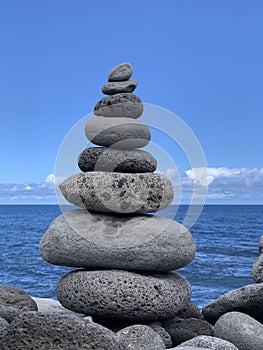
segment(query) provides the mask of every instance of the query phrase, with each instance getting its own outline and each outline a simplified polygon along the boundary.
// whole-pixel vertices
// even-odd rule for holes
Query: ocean
[[[201,307],[226,292],[254,282],[251,277],[251,268],[258,254],[258,241],[263,232],[263,206],[257,205],[206,205],[203,210],[198,220],[190,230],[197,245],[197,252],[195,260],[186,267],[177,270],[188,279],[192,286],[192,302]],[[0,205],[0,261],[1,265],[0,276],[0,283],[18,287],[23,289],[32,296],[54,298],[56,285],[61,277],[73,269],[49,264],[42,259],[38,252],[38,245],[40,240],[51,221],[61,214],[59,207],[55,205]],[[176,215],[176,220],[182,222],[188,207],[180,206]],[[173,210],[173,205],[161,214],[168,217]]]

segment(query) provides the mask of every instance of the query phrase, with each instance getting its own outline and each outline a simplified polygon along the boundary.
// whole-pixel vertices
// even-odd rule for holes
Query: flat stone
[[[171,348],[173,344],[172,341],[170,334],[163,328],[161,322],[160,322],[156,321],[158,322],[153,322],[148,324],[148,326],[152,328],[155,332],[159,334],[166,347],[167,348]]]
[[[90,213],[86,210],[72,210],[64,213],[53,221],[42,238],[39,247],[40,254],[44,260],[52,264],[63,266],[90,268],[102,268],[136,270],[167,271],[177,269],[190,263],[195,258],[195,245],[192,237],[189,231],[182,225],[173,220],[157,216],[148,215],[126,216],[111,215],[93,212]]]
[[[260,238],[259,245],[259,253],[263,253],[263,234]]]
[[[159,334],[157,333],[151,328],[145,325],[134,325],[123,329],[117,333],[118,340],[119,342],[119,346],[123,349],[142,350],[158,350],[167,349]]]
[[[103,98],[97,103],[94,108],[94,114],[98,116],[111,117],[120,117],[133,118],[135,119],[140,117],[144,111],[144,107],[141,99],[137,96],[131,93],[119,93]]]
[[[109,330],[93,322],[88,323],[78,317],[61,313],[25,312],[12,321],[9,328],[1,349],[6,350],[34,350],[38,349],[59,350],[67,350],[84,349],[91,350],[95,349],[108,350],[114,350],[118,349],[117,337]]]
[[[157,167],[157,162],[155,158],[149,153],[145,151],[141,150],[121,150],[109,148],[101,147],[92,147],[86,149],[79,155],[78,160],[78,165],[80,169],[85,172],[90,171],[118,172],[133,173],[154,172]]]
[[[253,265],[252,270],[252,276],[255,282],[258,283],[262,283],[263,281],[263,254],[260,254]]]
[[[194,338],[180,344],[180,348],[184,349],[189,346],[195,347],[199,349],[204,348],[212,350],[239,350],[235,345],[225,340],[211,336],[210,336],[201,335]]]
[[[133,73],[133,68],[131,64],[126,62],[125,62],[123,63],[122,63],[113,67],[109,74],[108,79],[109,82],[116,81],[124,81],[130,79]]]
[[[232,343],[240,350],[258,350],[263,349],[263,325],[251,317],[245,314],[238,312],[229,312],[220,317],[218,321],[216,322],[214,332],[214,336],[220,338],[224,339]]]
[[[0,349],[3,341],[3,340],[7,333],[8,332],[9,324],[4,318],[0,317]]]
[[[126,81],[114,82],[110,82],[106,84],[102,87],[102,92],[107,95],[112,95],[120,93],[132,93],[136,88],[138,84],[136,80],[128,80]]]
[[[191,339],[199,335],[211,335],[213,331],[213,327],[209,323],[204,320],[195,318],[184,319],[177,317],[173,317],[173,318],[162,321],[162,325],[171,336],[174,345],[178,345],[183,342],[187,340]]]
[[[4,318],[9,322],[20,313],[26,311],[30,311],[37,310],[37,305],[33,299],[23,290],[15,287],[0,284],[0,317]]]
[[[63,181],[59,186],[62,193],[66,200],[75,205],[84,208],[101,212],[132,213],[136,213],[157,212],[167,207],[173,201],[173,188],[169,179],[162,174],[152,173],[131,174],[127,173],[93,172],[84,172],[86,173],[76,174]]]
[[[206,320],[212,324],[213,324],[224,314],[231,311],[237,311],[245,313],[259,320],[259,321],[263,321],[263,283],[259,283],[257,284],[253,284],[247,285],[238,289],[228,292],[217,299],[206,305],[202,310]]]
[[[151,132],[148,126],[140,121],[129,118],[92,118],[86,123],[85,130],[86,136],[88,140],[95,144],[100,146],[109,147],[117,149],[133,149],[140,148],[146,146],[150,142],[151,138]]]
[[[183,307],[185,303],[189,301],[191,296],[191,289],[190,285],[185,278],[180,275],[175,273],[159,274],[134,273],[121,270],[100,270],[96,271],[78,270],[69,273],[62,277],[57,286],[56,294],[62,305],[70,310],[77,312],[81,312],[88,315],[100,317],[106,319],[115,319],[131,321],[142,321],[149,322],[170,317]]]

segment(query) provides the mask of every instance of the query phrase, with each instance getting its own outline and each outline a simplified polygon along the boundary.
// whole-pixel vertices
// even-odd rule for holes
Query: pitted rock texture
[[[263,281],[263,254],[261,253],[253,265],[252,270],[252,276],[255,282],[258,283],[262,283]]]
[[[247,285],[238,289],[228,292],[217,299],[206,305],[202,310],[206,320],[212,324],[213,324],[217,321],[219,317],[228,312],[233,311],[238,311],[249,315],[260,321],[263,321],[263,283],[256,284]]]
[[[201,311],[195,304],[189,303],[190,304],[186,304],[184,308],[178,312],[175,316],[179,317],[183,319],[193,318],[204,319],[204,317]]]
[[[5,318],[9,323],[15,317],[22,311],[32,311],[37,310],[37,305],[33,299],[23,290],[15,287],[0,284],[0,317]]]
[[[109,82],[116,81],[124,81],[130,79],[133,73],[133,68],[131,64],[126,62],[124,62],[112,68],[108,76],[108,80]]]
[[[111,319],[133,321],[155,321],[159,319],[169,318],[184,306],[189,300],[191,296],[191,287],[185,278],[178,274],[173,273],[165,274],[148,274],[136,273],[119,270],[106,270],[92,271],[81,270],[71,272],[62,277],[57,286],[56,294],[61,304],[72,311],[81,312],[88,315]]]
[[[130,93],[119,93],[109,96],[105,97],[96,104],[94,108],[94,113],[96,116],[113,117],[118,117],[133,118],[135,119],[140,117],[144,111],[144,107],[142,102],[140,98],[134,94]]]
[[[111,215],[93,212],[91,213],[85,210],[75,210],[66,212],[54,220],[51,224],[41,240],[39,248],[40,254],[45,260],[52,264],[75,267],[94,268],[115,268],[131,270],[141,270],[164,271],[174,270],[186,265],[194,259],[195,255],[195,244],[189,231],[182,225],[173,220],[157,216],[148,215],[132,216],[125,216]]]
[[[220,317],[218,321],[216,322],[214,332],[214,336],[228,341],[236,346],[240,350],[258,350],[263,349],[263,325],[251,317],[245,314],[238,312],[229,312]]]
[[[209,336],[201,335],[180,344],[180,347],[184,348],[184,347],[188,346],[195,347],[199,349],[200,347],[212,350],[239,350],[235,345],[225,340],[211,336]]]
[[[1,345],[3,340],[7,333],[9,326],[9,324],[4,318],[0,317],[0,347],[1,349]]]
[[[82,320],[81,318],[60,313],[27,312],[20,315],[15,319],[11,323],[1,349],[6,350],[61,350],[72,350],[81,349],[92,350],[96,349],[107,350],[114,350],[119,349],[117,339],[113,332],[93,322],[88,323]]]
[[[88,140],[95,144],[100,146],[109,147],[117,149],[132,149],[141,148],[145,146],[150,142],[151,138],[151,133],[149,127],[140,121],[129,118],[92,118],[86,123],[85,130],[86,136]]]
[[[93,147],[85,149],[79,156],[78,159],[78,166],[83,172],[92,171],[115,172],[135,173],[154,172],[157,167],[157,160],[149,153],[145,151],[141,150],[120,150],[102,147]]]
[[[183,319],[178,317],[175,317],[162,321],[162,325],[171,336],[174,345],[178,345],[183,342],[193,338],[199,335],[206,335],[210,336],[213,331],[213,327],[209,323],[204,320],[195,318]]]
[[[123,329],[117,333],[119,343],[120,349],[145,350],[158,350],[167,349],[162,339],[158,333],[157,333],[151,328],[145,325],[134,325]]]
[[[136,80],[128,80],[126,81],[114,82],[110,82],[106,84],[102,87],[102,92],[107,95],[112,95],[120,93],[132,93],[136,88],[138,84]]]
[[[145,173],[137,174],[121,173],[99,172],[84,172],[86,173],[76,174],[63,181],[59,186],[62,193],[66,200],[79,207],[102,212],[129,213],[137,213],[154,212],[159,211],[167,207],[173,201],[173,188],[169,179],[161,174]]]
[[[173,344],[172,341],[170,334],[163,328],[161,322],[156,321],[156,322],[149,323],[148,326],[152,328],[155,332],[159,334],[163,341],[166,347],[167,348],[171,348]]]

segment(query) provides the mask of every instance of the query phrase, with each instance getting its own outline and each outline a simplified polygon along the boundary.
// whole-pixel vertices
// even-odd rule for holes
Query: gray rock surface
[[[252,276],[255,282],[258,283],[262,283],[263,281],[263,254],[260,254],[253,265],[252,270]]]
[[[119,345],[122,349],[142,350],[156,350],[167,349],[161,338],[159,334],[157,333],[151,328],[145,325],[134,325],[123,329],[117,333]]]
[[[217,299],[206,305],[202,310],[206,320],[213,324],[224,314],[231,311],[237,311],[242,312],[251,316],[261,321],[263,320],[263,283],[256,284],[247,285],[238,289],[228,292]]]
[[[125,80],[127,81],[113,82],[109,82],[102,87],[102,92],[107,95],[113,95],[119,93],[132,93],[136,88],[138,84],[136,80]]]
[[[191,346],[199,348],[198,349],[202,348],[206,348],[212,350],[239,350],[235,345],[225,340],[211,336],[207,336],[201,335],[180,344],[180,347],[184,348],[188,346]]]
[[[1,349],[1,345],[5,336],[6,336],[9,326],[9,324],[4,318],[0,317],[0,347]]]
[[[77,312],[81,312],[88,315],[111,319],[132,321],[143,321],[148,322],[171,317],[174,314],[189,301],[191,294],[191,287],[185,278],[178,274],[173,273],[165,274],[157,274],[136,273],[119,270],[106,270],[92,271],[80,270],[71,272],[62,277],[57,286],[56,294],[62,305],[71,310]]]
[[[263,253],[263,234],[260,238],[259,245],[259,252],[260,254]]]
[[[30,311],[37,310],[37,305],[33,299],[23,290],[15,287],[0,284],[0,317],[4,318],[9,322],[21,312],[26,311]]]
[[[209,350],[209,348],[200,347],[192,346],[182,346],[180,345],[174,348],[169,349],[171,350],[175,350],[173,349],[180,350]]]
[[[189,231],[182,225],[173,220],[157,216],[148,215],[126,216],[111,215],[93,212],[91,213],[85,210],[75,210],[66,212],[54,220],[50,225],[44,236],[41,239],[39,248],[40,254],[47,262],[57,265],[76,267],[93,268],[110,268],[133,270],[168,271],[177,269],[190,263],[195,258],[195,244]]]
[[[172,343],[172,339],[170,335],[162,326],[161,322],[156,321],[158,322],[153,322],[148,324],[148,326],[152,328],[155,332],[159,334],[166,347],[167,348],[171,348],[173,344]]]
[[[192,318],[204,319],[204,317],[200,309],[195,305],[191,303],[187,304],[186,304],[184,308],[178,312],[175,316],[185,319]]]
[[[6,350],[34,350],[38,349],[55,350],[72,350],[81,349],[92,350],[96,349],[107,350],[114,350],[118,349],[117,337],[109,330],[93,322],[87,323],[78,317],[61,313],[25,312],[12,321],[9,328],[1,349]]]
[[[214,332],[214,336],[220,338],[224,339],[232,343],[240,350],[258,350],[263,349],[263,325],[251,317],[245,314],[238,312],[229,312],[220,317],[218,321],[216,322]]]
[[[96,116],[113,117],[118,117],[133,118],[135,119],[140,117],[144,111],[144,107],[142,102],[140,98],[134,94],[130,93],[120,93],[105,97],[98,102],[97,103],[94,108],[94,113]]]
[[[152,173],[131,174],[127,173],[93,172],[85,172],[87,173],[76,174],[68,178],[61,183],[59,187],[63,195],[68,202],[80,207],[101,212],[130,213],[136,213],[157,212],[167,207],[173,201],[173,188],[169,179],[162,174]]]
[[[78,160],[78,165],[80,169],[84,172],[91,171],[116,172],[134,173],[153,172],[157,169],[157,160],[149,153],[145,151],[141,150],[119,150],[110,148],[100,147],[91,147],[86,149],[79,155]]]
[[[109,82],[114,81],[124,81],[130,79],[133,73],[133,68],[131,64],[126,62],[124,62],[112,68],[109,74],[108,79]]]
[[[86,136],[88,140],[95,144],[100,146],[109,147],[117,149],[132,149],[141,148],[145,146],[150,142],[151,138],[151,133],[149,127],[143,123],[141,121],[129,118],[93,118],[89,120],[86,124],[85,129]]]
[[[204,320],[195,318],[183,319],[178,317],[175,317],[162,321],[162,325],[171,336],[174,345],[179,345],[179,344],[195,337],[199,335],[206,335],[210,336],[213,331],[213,327],[209,323]]]

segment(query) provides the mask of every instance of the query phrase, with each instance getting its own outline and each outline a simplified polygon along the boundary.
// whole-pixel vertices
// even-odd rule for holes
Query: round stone
[[[260,238],[259,245],[259,253],[263,253],[263,234]]]
[[[233,311],[237,311],[242,312],[251,316],[259,320],[259,321],[263,321],[263,283],[259,283],[257,284],[253,284],[247,285],[238,289],[228,292],[217,299],[206,305],[202,310],[206,320],[213,324],[217,321],[219,317],[228,312]]]
[[[52,264],[74,267],[93,268],[115,268],[131,270],[140,270],[163,271],[175,270],[188,264],[194,259],[195,253],[195,244],[189,231],[182,225],[172,220],[162,217],[149,215],[127,216],[108,215],[94,212],[90,213],[85,210],[74,210],[66,212],[54,220],[51,224],[41,240],[39,248],[41,256],[48,262]]]
[[[103,98],[97,103],[94,108],[94,114],[98,116],[111,117],[119,117],[134,118],[134,119],[138,118],[142,115],[144,108],[142,101],[139,97],[131,93],[119,93]]]
[[[252,276],[255,282],[258,283],[262,283],[263,281],[263,254],[260,254],[253,265],[252,270]]]
[[[63,350],[83,349],[90,350],[94,349],[109,350],[114,350],[118,349],[118,345],[117,338],[113,332],[93,322],[86,322],[81,318],[71,315],[61,313],[25,312],[17,317],[10,325],[4,341],[3,350],[36,350],[34,349]]]
[[[173,201],[173,188],[170,180],[162,174],[152,173],[131,174],[127,173],[97,172],[87,172],[79,174],[75,174],[62,182],[59,187],[66,200],[75,205],[84,208],[101,212],[134,213],[142,213],[159,211],[167,207]]]
[[[238,312],[229,312],[220,317],[218,321],[216,322],[214,330],[214,336],[228,341],[236,346],[240,350],[258,350],[263,349],[263,325],[251,317],[245,314]]]
[[[92,171],[114,172],[135,173],[154,172],[157,167],[157,162],[155,158],[149,153],[145,151],[141,150],[119,150],[111,148],[99,147],[93,147],[85,149],[79,156],[78,159],[78,166],[83,172]]]
[[[88,140],[95,144],[100,146],[109,147],[117,149],[133,149],[140,148],[146,146],[150,142],[151,138],[151,133],[149,127],[140,121],[129,118],[92,118],[86,123],[85,130],[86,136]]]
[[[167,349],[171,348],[173,345],[172,340],[170,335],[162,326],[161,322],[156,321],[158,322],[153,322],[146,324],[150,327],[157,333],[159,334],[163,341]]]
[[[174,273],[151,274],[130,272],[119,270],[101,270],[97,271],[78,270],[69,273],[62,277],[57,286],[56,294],[62,305],[71,310],[93,316],[101,317],[105,319],[114,319],[134,321],[153,321],[170,317],[177,312],[188,302],[191,296],[191,289],[190,285],[185,278],[178,274]]]
[[[131,64],[126,62],[124,62],[112,68],[112,69],[109,74],[108,79],[109,82],[116,81],[124,81],[130,79],[133,73],[133,68]]]
[[[120,93],[132,93],[136,88],[138,84],[136,80],[128,80],[126,81],[114,82],[110,82],[106,84],[102,87],[102,92],[107,95],[112,95]]]
[[[180,346],[183,349],[188,346],[191,347],[196,347],[197,349],[202,348],[213,350],[239,350],[235,345],[225,340],[211,336],[200,335],[191,339],[180,344]]]

